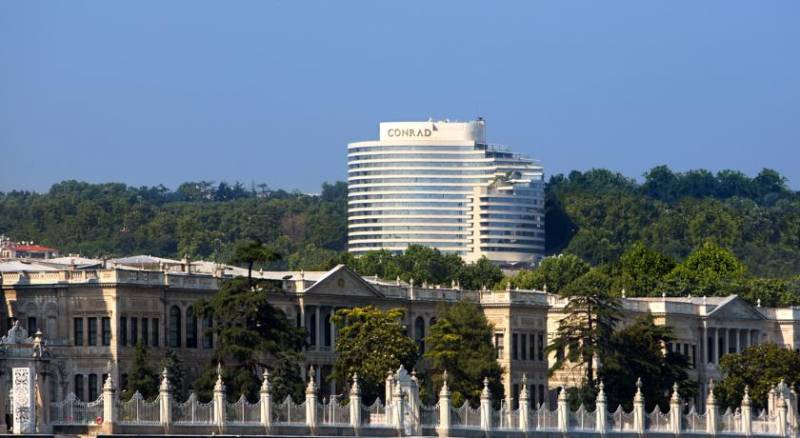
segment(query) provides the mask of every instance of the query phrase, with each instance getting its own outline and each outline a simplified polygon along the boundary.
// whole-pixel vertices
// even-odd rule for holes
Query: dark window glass
[[[194,309],[191,305],[186,311],[186,348],[197,348],[197,319],[194,313]]]
[[[495,345],[496,355],[498,359],[503,358],[504,356],[504,335],[501,333],[496,333],[495,336]]]
[[[124,389],[127,388],[128,382],[128,374],[121,374],[120,379],[120,388]]]
[[[317,335],[316,312],[311,312],[309,316],[309,324],[307,328],[309,335],[309,346],[317,346]]]
[[[521,356],[521,360],[527,360],[527,335],[525,334],[521,334],[520,336],[521,348],[521,352],[520,350]]]
[[[152,343],[151,344],[154,348],[159,346],[160,329],[159,320],[158,318],[153,318],[151,322],[152,331],[151,335],[151,339]]]
[[[83,375],[75,375],[74,380],[74,392],[76,396],[79,400],[85,401],[84,394],[84,379]]]
[[[28,324],[27,328],[29,335],[32,335],[36,333],[37,329],[37,318],[35,317],[28,317]]]
[[[332,309],[328,309],[328,310],[325,314],[323,332],[323,345],[326,347],[331,347],[332,339],[331,315]]]
[[[88,326],[88,345],[92,346],[97,345],[97,317],[91,317],[87,318]],[[95,378],[96,380],[96,375]]]
[[[89,396],[88,401],[93,401],[98,399],[97,374],[89,374],[88,378],[88,382],[89,386],[88,391]]]
[[[529,338],[529,359],[532,361],[536,360],[535,353],[536,349],[535,346],[536,344],[535,339],[535,335],[530,333]]]
[[[512,333],[512,360],[517,360],[518,358],[518,334],[514,333],[513,335]]]
[[[102,343],[103,346],[109,346],[111,341],[111,334],[110,317],[103,317],[101,320],[101,325],[102,325],[101,329]]]
[[[149,319],[147,318],[142,318],[141,321],[141,331],[142,343],[145,347],[150,345],[149,338]]]
[[[539,332],[537,336],[537,347],[538,345],[537,354],[538,354],[537,358],[540,362],[544,360],[544,337],[543,333]]]
[[[82,346],[84,343],[84,335],[83,318],[74,318],[74,345],[78,346]]]
[[[213,318],[210,312],[207,312],[203,321],[203,349],[213,349],[213,334],[212,330],[213,322]]]
[[[424,348],[425,326],[424,318],[420,316],[415,319],[414,330],[415,339],[418,345],[420,353],[424,352]]]
[[[128,342],[127,319],[126,317],[121,317],[118,329],[118,340],[120,346],[126,346]]]
[[[518,407],[519,398],[520,394],[520,385],[518,384],[513,384],[512,387],[512,395],[513,399],[512,404],[513,409],[517,409]]]
[[[172,306],[169,313],[168,342],[168,346],[172,348],[180,347],[181,343],[181,314],[180,309],[176,306]]]
[[[130,333],[131,345],[136,346],[138,343],[139,337],[139,333],[138,318],[134,317],[132,317],[130,321],[131,326],[130,328],[131,332]]]

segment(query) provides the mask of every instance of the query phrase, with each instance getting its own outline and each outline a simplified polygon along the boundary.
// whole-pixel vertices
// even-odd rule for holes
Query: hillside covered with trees
[[[232,261],[236,242],[246,240],[265,242],[284,257],[271,267],[298,269],[325,269],[344,262],[363,274],[441,284],[456,282],[465,287],[516,285],[549,286],[551,291],[592,266],[598,266],[616,288],[626,287],[631,294],[650,293],[667,289],[672,293],[710,292],[714,287],[740,293],[754,300],[770,290],[770,303],[795,303],[800,265],[800,193],[790,190],[781,174],[766,168],[753,178],[729,169],[714,174],[700,169],[679,174],[662,165],[646,172],[642,183],[609,170],[599,169],[550,177],[546,188],[547,253],[577,256],[556,270],[538,269],[507,279],[486,263],[465,265],[457,259],[419,248],[399,256],[379,252],[357,259],[344,253],[346,242],[346,183],[323,184],[321,193],[312,195],[271,189],[265,185],[246,187],[238,183],[187,182],[172,191],[162,186],[132,187],[117,183],[97,184],[67,181],[55,185],[46,193],[14,191],[0,194],[0,232],[18,240],[31,240],[58,248],[64,253],[78,253],[91,257],[127,255],[141,253],[174,258],[189,257]],[[572,262],[564,273],[557,270]]]

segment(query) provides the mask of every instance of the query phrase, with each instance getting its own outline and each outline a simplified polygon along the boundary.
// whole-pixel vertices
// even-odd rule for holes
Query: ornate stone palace
[[[73,392],[78,400],[91,401],[99,398],[108,375],[119,386],[124,386],[137,341],[147,346],[155,366],[168,348],[176,351],[190,368],[190,375],[209,363],[216,339],[203,333],[214,322],[193,310],[196,303],[215,294],[222,279],[236,275],[246,275],[246,270],[202,261],[180,261],[143,256],[104,261],[69,257],[39,261],[8,260],[0,263],[2,298],[0,329],[9,333],[0,346],[0,392],[8,394],[12,367],[19,353],[14,347],[23,336],[46,346],[48,356],[39,369],[42,392],[49,400],[62,400]],[[555,401],[556,388],[576,384],[580,370],[566,369],[547,380],[548,358],[544,351],[563,314],[564,301],[555,295],[536,290],[463,290],[457,284],[439,285],[406,283],[359,276],[343,265],[326,272],[280,271],[256,271],[256,277],[281,281],[282,293],[270,294],[274,304],[310,333],[303,374],[313,365],[315,383],[321,397],[346,392],[346,386],[327,380],[337,355],[334,351],[337,333],[330,316],[339,308],[368,305],[405,309],[408,332],[424,350],[424,338],[436,320],[437,309],[460,300],[477,303],[493,326],[497,359],[505,369],[504,382],[506,394],[517,400],[522,393],[529,395],[532,405]],[[692,367],[691,377],[701,383],[720,378],[719,357],[764,341],[800,349],[800,309],[754,307],[736,296],[669,298],[622,298],[626,321],[650,312],[659,324],[672,325],[677,340],[666,348],[686,354]],[[701,406],[705,397],[701,395],[696,403]]]

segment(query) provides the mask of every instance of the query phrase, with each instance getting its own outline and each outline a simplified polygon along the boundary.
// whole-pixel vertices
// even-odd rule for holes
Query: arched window
[[[414,338],[418,345],[420,353],[424,352],[425,348],[424,342],[425,332],[425,322],[423,316],[419,316],[415,319],[414,328]]]
[[[178,306],[171,306],[169,313],[168,336],[168,343],[169,347],[174,348],[180,347],[181,343],[181,312]]]
[[[194,308],[191,306],[186,309],[186,348],[197,348],[197,318],[195,315]]]
[[[213,318],[211,312],[206,312],[206,313],[203,319],[203,349],[213,349],[213,334],[211,330],[213,326]]]
[[[79,374],[74,376],[74,386],[73,391],[76,396],[79,400],[85,401],[84,396],[84,376]]]

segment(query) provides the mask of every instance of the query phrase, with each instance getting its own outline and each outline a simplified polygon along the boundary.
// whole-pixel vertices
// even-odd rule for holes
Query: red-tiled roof
[[[17,251],[38,252],[55,252],[56,249],[44,246],[38,245],[16,245],[12,248]]]

